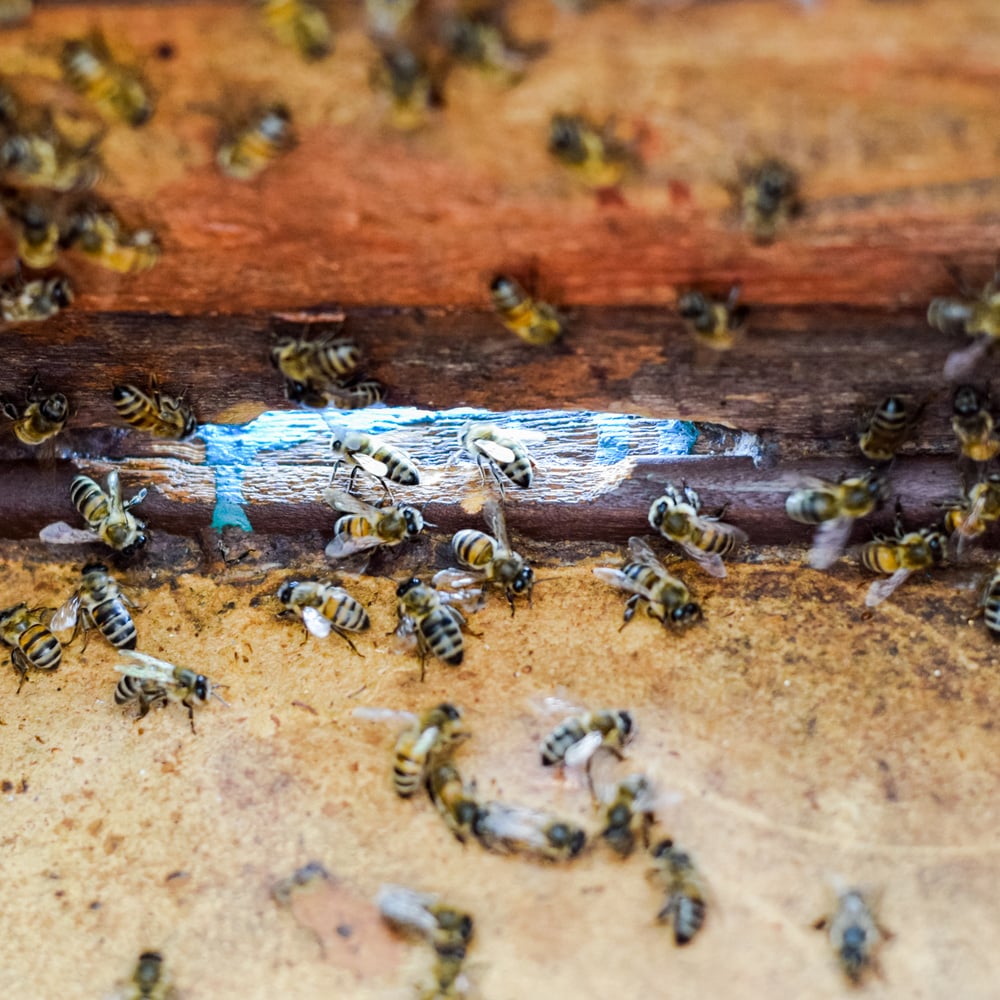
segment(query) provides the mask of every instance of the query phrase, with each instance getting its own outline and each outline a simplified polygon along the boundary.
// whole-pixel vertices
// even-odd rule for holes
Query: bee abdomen
[[[393,771],[393,777],[394,787],[397,795],[404,798],[411,797],[419,790],[423,780],[424,772],[424,766],[402,756],[398,756]]]
[[[101,634],[115,647],[121,649],[134,649],[137,641],[137,635],[133,619],[120,599],[107,599],[94,606],[90,611]]]
[[[105,520],[109,514],[108,497],[100,486],[90,478],[84,475],[79,475],[74,478],[71,484],[70,495],[71,501],[88,523],[92,525],[98,524]]]
[[[412,486],[419,484],[419,475],[417,469],[403,456],[397,452],[386,449],[377,449],[373,457],[386,465],[386,478],[400,485]]]
[[[984,618],[986,626],[993,638],[1000,640],[1000,574],[996,574],[990,584],[987,593],[984,606]]]
[[[541,761],[544,766],[553,766],[560,763],[564,760],[567,750],[586,736],[586,730],[578,719],[573,719],[561,725],[551,733],[543,743],[541,751]]]
[[[786,500],[786,512],[791,519],[800,523],[811,524],[817,524],[835,517],[837,512],[837,507],[833,497],[822,491],[805,490],[792,493]]]
[[[341,598],[337,603],[330,615],[330,621],[338,628],[350,631],[366,631],[370,626],[370,619],[364,607],[352,598],[345,599]]]
[[[894,573],[899,567],[898,560],[895,547],[879,542],[870,542],[863,547],[860,556],[862,565],[867,569],[875,573],[888,574]]]
[[[696,543],[697,547],[707,553],[717,554],[721,556],[729,554],[739,546],[739,536],[715,530],[710,527],[699,533]]]
[[[18,637],[18,644],[21,650],[34,668],[40,670],[55,670],[61,663],[62,647],[58,639],[43,625],[36,622],[30,625]]]
[[[450,666],[458,666],[463,662],[464,650],[460,626],[449,613],[440,608],[420,620],[420,631],[429,648],[439,660]]]
[[[453,551],[457,560],[466,567],[477,569],[485,566],[492,561],[495,549],[495,540],[490,536],[476,529],[462,529],[453,536],[452,543]]]
[[[673,916],[674,937],[677,945],[682,946],[690,942],[702,927],[705,917],[705,904],[702,899],[681,895],[671,901]]]

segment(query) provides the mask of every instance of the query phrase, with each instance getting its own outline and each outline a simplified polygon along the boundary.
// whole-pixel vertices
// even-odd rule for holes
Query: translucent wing
[[[482,808],[476,830],[487,840],[522,842],[538,848],[544,848],[547,843],[541,828],[549,818],[543,813],[523,807],[515,806],[496,801],[486,802]]]
[[[56,632],[68,630],[76,625],[80,603],[79,595],[75,592],[56,612],[49,623],[49,630]]]
[[[484,514],[491,532],[498,543],[498,547],[501,553],[505,554],[511,551],[502,507],[494,500],[489,500],[484,506]]]
[[[122,500],[118,469],[112,469],[107,475],[105,483],[105,488],[108,498],[108,520],[113,521],[118,517],[122,517],[125,511],[125,507]]]
[[[40,540],[48,544],[84,544],[100,541],[100,537],[96,532],[72,527],[63,520],[44,526],[39,533]]]
[[[969,373],[983,361],[993,341],[989,336],[979,336],[969,345],[961,349],[951,352],[945,362],[944,371],[945,378],[951,381],[960,379]]]
[[[357,553],[378,547],[384,541],[375,534],[359,536],[352,536],[344,534],[337,534],[325,548],[325,554],[328,559],[335,560],[344,558]]]
[[[377,519],[379,515],[379,509],[346,491],[330,487],[323,491],[323,499],[331,508],[342,513],[357,514],[367,517]]]
[[[723,578],[727,577],[727,571],[721,557],[718,553],[708,553],[687,541],[680,543],[685,552],[707,572],[714,577]]]
[[[176,669],[174,665],[144,653],[133,650],[119,650],[119,655],[126,661],[116,664],[116,669],[123,674],[141,679],[146,679],[165,684],[173,682]]]
[[[386,463],[382,462],[363,452],[353,452],[350,456],[351,460],[358,465],[361,469],[374,477],[382,479],[387,476],[389,469]]]
[[[514,462],[516,458],[515,452],[508,447],[495,441],[487,439],[476,439],[473,443],[473,447],[481,452],[489,458],[494,461],[501,464],[508,464]]]
[[[392,923],[430,937],[437,931],[437,921],[430,909],[436,902],[437,897],[395,885],[385,884],[379,890],[376,897],[376,904],[383,918]]]
[[[646,541],[640,537],[636,536],[629,537],[629,550],[634,560],[641,563],[655,568],[662,569],[662,565],[658,557]]]
[[[439,597],[442,603],[465,613],[474,613],[480,610],[485,606],[486,600],[481,588],[475,589],[451,590],[438,591]]]
[[[584,769],[589,761],[600,747],[603,741],[603,734],[599,731],[590,731],[583,738],[570,746],[564,756],[564,762],[567,768],[574,769]]]
[[[809,556],[809,566],[818,569],[826,569],[835,563],[842,553],[847,541],[852,525],[852,519],[847,517],[839,517],[820,523],[817,529]]]
[[[330,633],[332,629],[332,624],[330,620],[320,613],[317,608],[310,606],[302,607],[302,620],[307,630],[313,635],[319,638],[326,638]]]
[[[436,589],[442,589],[453,592],[468,589],[481,584],[482,576],[471,573],[467,570],[451,569],[444,569],[436,573],[430,583]]]
[[[418,721],[418,716],[413,713],[407,711],[365,706],[360,706],[352,709],[352,716],[369,721],[382,723],[387,722],[397,722],[410,724]]]
[[[890,597],[901,584],[910,576],[912,571],[904,568],[898,570],[887,578],[874,581],[869,588],[865,601],[867,607],[875,607]]]
[[[612,586],[649,599],[650,594],[647,588],[620,570],[609,567],[595,567],[592,573],[604,582]]]
[[[413,618],[408,615],[404,615],[394,631],[392,643],[390,648],[393,653],[402,655],[411,654],[417,649],[418,644],[416,624]]]

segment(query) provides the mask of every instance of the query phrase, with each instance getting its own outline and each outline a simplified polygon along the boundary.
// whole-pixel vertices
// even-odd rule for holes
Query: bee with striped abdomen
[[[121,274],[140,273],[153,267],[159,260],[161,252],[154,233],[149,228],[128,232],[114,211],[95,202],[85,202],[70,213],[61,241],[63,247],[76,247],[98,265]]]
[[[919,415],[919,410],[915,412],[911,401],[906,396],[894,395],[886,398],[868,414],[863,423],[859,436],[859,447],[863,455],[872,461],[887,462],[893,459],[900,448],[910,437]]]
[[[384,400],[386,389],[378,380],[367,378],[358,379],[330,385],[321,396],[307,390],[300,401],[311,406],[323,406],[328,402],[337,408],[343,410],[351,410],[370,407]],[[294,395],[289,393],[288,398],[294,402]]]
[[[632,594],[626,604],[623,627],[631,620],[640,604],[645,602],[648,615],[657,619],[665,626],[684,627],[700,620],[702,616],[701,608],[692,598],[686,585],[667,571],[648,545],[640,537],[634,536],[628,540],[632,559],[619,570],[609,567],[597,567],[592,571],[601,581]]]
[[[26,679],[29,668],[48,672],[57,669],[61,663],[62,646],[58,639],[42,621],[40,613],[46,610],[41,608],[29,609],[25,602],[0,611],[0,640],[11,648],[11,662],[19,676],[18,693]]]
[[[52,441],[64,428],[69,416],[69,404],[66,396],[62,392],[47,393],[40,390],[36,377],[27,393],[27,405],[19,416],[16,406],[9,403],[3,404],[2,412],[13,421],[13,432],[19,441],[32,447],[37,447]]]
[[[181,440],[194,434],[197,428],[197,421],[190,405],[181,397],[176,398],[161,392],[157,376],[149,375],[148,392],[128,383],[114,386],[112,393],[113,403],[120,417],[135,428],[161,438]]]
[[[543,346],[553,343],[562,335],[563,327],[557,311],[550,304],[533,299],[514,278],[504,275],[497,275],[491,283],[490,288],[493,305],[504,326],[527,343],[536,346]]]
[[[333,51],[333,33],[325,10],[308,0],[261,0],[263,15],[268,26],[277,39],[283,44],[296,49],[304,60],[311,62],[324,58]]]
[[[1000,566],[994,572],[986,586],[981,603],[986,627],[992,637],[996,640],[1000,640]]]
[[[679,315],[691,333],[695,335],[699,342],[715,350],[729,350],[733,345],[733,335],[743,327],[749,310],[738,306],[740,288],[738,284],[732,287],[726,300],[717,300],[699,291],[689,290],[678,296],[676,308]]]
[[[41,188],[56,192],[78,191],[91,188],[101,176],[102,170],[97,148],[103,136],[101,131],[79,141],[71,140],[57,125],[51,110],[47,108],[33,116],[31,123],[12,116],[5,124],[0,110],[0,169],[6,181],[18,188]],[[16,109],[11,113],[17,117]]]
[[[402,450],[380,441],[374,437],[342,427],[332,427],[331,449],[335,458],[335,464],[331,476],[331,483],[341,464],[352,468],[347,491],[352,489],[357,472],[363,471],[378,481],[390,497],[389,482],[405,486],[419,485],[419,471],[413,460]]]
[[[288,336],[280,338],[271,349],[270,356],[272,365],[277,368],[285,379],[286,396],[292,401],[318,407],[325,406],[329,396],[336,391],[343,392],[347,381],[354,377],[361,360],[360,350],[353,341],[340,335],[327,334],[312,340]]]
[[[550,122],[548,151],[558,161],[576,174],[587,186],[597,189],[614,188],[623,180],[627,173],[637,167],[637,160],[631,147],[616,136],[613,118],[598,127],[581,115],[554,114]]]
[[[116,665],[116,669],[123,675],[115,688],[115,702],[119,705],[126,705],[135,701],[139,702],[140,710],[137,719],[143,719],[153,705],[175,701],[187,708],[192,732],[194,732],[194,705],[204,705],[211,696],[226,704],[215,689],[222,685],[214,685],[203,675],[131,649],[121,649],[118,654],[126,660]]]
[[[747,536],[742,530],[719,520],[722,512],[716,515],[701,515],[700,510],[700,499],[696,491],[684,484],[681,489],[669,484],[664,495],[652,503],[648,515],[649,524],[666,538],[678,544],[704,569],[713,576],[723,578],[727,575],[722,556],[731,554],[747,541]]]
[[[421,893],[395,885],[383,885],[377,894],[376,903],[384,920],[399,931],[420,937],[428,942],[438,955],[448,955],[463,959],[473,933],[473,921],[470,915],[440,902],[436,895]]]
[[[342,490],[328,488],[323,492],[324,499],[329,506],[343,514],[334,524],[334,539],[326,546],[325,553],[328,559],[339,559],[383,545],[391,547],[416,538],[424,527],[424,521],[420,512],[414,507],[405,504],[373,506]]]
[[[650,781],[643,774],[632,774],[615,786],[613,796],[604,805],[604,825],[600,835],[620,857],[627,857],[633,853],[638,835],[645,849],[649,847],[649,833],[655,821],[653,806],[653,791]]]
[[[39,322],[49,319],[71,304],[74,298],[72,287],[68,279],[62,276],[24,281],[19,271],[0,286],[0,317],[8,323]]]
[[[136,646],[137,635],[133,619],[128,609],[138,607],[120,588],[118,584],[108,572],[107,567],[100,563],[88,563],[83,567],[81,583],[69,600],[57,611],[49,624],[53,632],[73,628],[73,640],[82,626],[84,633],[84,649],[91,629],[96,628],[112,646],[121,649],[132,649]]]
[[[70,498],[89,526],[89,531],[79,531],[61,522],[45,527],[40,534],[41,540],[55,544],[71,544],[93,541],[95,537],[117,551],[127,554],[146,544],[145,523],[130,513],[130,508],[142,502],[148,493],[144,487],[128,501],[122,501],[118,470],[113,468],[106,477],[106,489],[102,489],[93,479],[84,475],[77,475],[71,483]]]
[[[897,506],[897,512],[894,538],[879,538],[864,545],[861,551],[861,564],[872,572],[888,575],[888,579],[876,581],[870,586],[865,602],[867,607],[874,607],[886,600],[912,573],[934,567],[944,559],[947,547],[947,536],[933,529],[923,529],[906,533],[902,527],[901,512]]]
[[[579,856],[586,842],[586,832],[576,824],[544,812],[497,801],[490,801],[480,805],[472,830],[483,847],[494,852],[506,854],[520,854],[548,861],[567,861]]]
[[[688,944],[700,930],[704,923],[707,906],[707,893],[704,881],[694,864],[689,853],[679,848],[669,839],[664,839],[650,851],[656,863],[656,871],[666,886],[667,899],[657,916],[658,921],[672,924],[675,942],[679,947]]]
[[[629,711],[605,709],[592,712],[583,712],[565,718],[541,743],[541,762],[543,766],[553,766],[565,763],[578,764],[584,762],[581,758],[585,753],[587,759],[599,748],[603,747],[622,760],[621,750],[635,735],[634,721]]]
[[[786,164],[776,158],[769,158],[754,164],[744,164],[739,171],[739,182],[736,191],[743,229],[750,233],[755,242],[764,244],[773,242],[780,229],[801,212],[802,206],[799,194],[799,179],[797,173]]]
[[[464,644],[462,629],[467,623],[461,607],[467,611],[478,610],[482,603],[481,594],[466,592],[441,592],[414,577],[400,583],[396,590],[399,625],[396,630],[396,636],[402,643],[415,641],[421,664],[421,681],[425,675],[426,658],[429,652],[448,666],[460,666],[464,657]]]
[[[459,431],[459,449],[466,451],[474,458],[481,474],[484,462],[488,465],[503,496],[505,479],[522,489],[531,486],[535,464],[524,445],[512,434],[492,424],[467,421]]]
[[[995,431],[995,421],[989,409],[988,400],[973,385],[962,385],[957,388],[953,397],[953,414],[951,423],[959,444],[961,455],[973,462],[984,463],[993,459],[1000,451],[1000,440]]]
[[[3,196],[3,202],[7,217],[15,225],[18,260],[26,267],[33,269],[45,269],[53,266],[57,259],[60,246],[60,227],[53,204],[39,197],[31,197],[14,192]]]
[[[448,828],[463,845],[474,832],[479,813],[479,805],[475,795],[475,783],[466,783],[450,758],[433,762],[428,771],[426,782],[428,792],[431,799]]]
[[[868,892],[858,888],[842,887],[838,893],[837,907],[833,913],[822,918],[813,925],[817,930],[827,930],[830,943],[841,970],[852,985],[860,985],[869,970],[877,969],[877,950],[882,941],[892,935],[878,924],[874,911],[874,904]]]
[[[93,103],[104,115],[121,120],[134,127],[144,125],[152,115],[155,105],[153,96],[138,70],[116,62],[110,52],[105,39],[100,33],[94,32],[86,38],[69,40],[64,43],[60,59],[64,79],[73,89]]]
[[[292,126],[292,118],[290,110],[282,104],[272,104],[251,115],[241,126],[234,130],[224,129],[216,157],[217,164],[223,173],[237,180],[251,180],[257,176],[278,157],[293,148],[296,142]]]
[[[960,552],[968,541],[985,533],[990,524],[1000,519],[1000,473],[992,473],[986,479],[979,482],[969,489],[965,497],[946,505],[944,516],[944,528],[956,544],[956,549]]]
[[[343,638],[357,655],[361,655],[347,633],[366,631],[370,626],[370,619],[364,607],[345,590],[330,583],[289,580],[280,587],[277,596],[287,611],[295,613],[302,621],[308,633],[320,638],[326,638],[332,631]]]

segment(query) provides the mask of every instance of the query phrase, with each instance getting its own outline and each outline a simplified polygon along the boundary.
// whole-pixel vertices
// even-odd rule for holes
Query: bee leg
[[[641,596],[637,594],[630,597],[626,604],[623,623],[618,630],[620,631],[631,621],[636,611],[640,597]]]
[[[353,488],[356,477],[360,467],[356,465],[352,468],[348,483],[348,488],[347,492],[349,493],[353,492]]]
[[[421,670],[420,679],[421,683],[425,683],[426,663],[426,656],[421,653],[420,660]]]
[[[332,470],[328,486],[332,486],[333,482],[340,467],[342,463],[340,459],[337,459]]]
[[[29,662],[20,649],[13,649],[11,656],[12,664],[15,670],[19,675],[19,681],[17,689],[17,693],[19,694],[28,674]]]
[[[353,652],[360,657],[364,658],[363,654],[359,652],[353,642],[344,632],[334,626],[332,630],[347,642]]]
[[[193,704],[187,699],[183,699],[182,704],[188,709],[189,720],[192,733],[195,734],[196,732],[194,721],[194,715]]]
[[[505,595],[510,607],[511,611],[511,617],[513,618],[515,614],[515,604],[513,591],[508,587],[505,591]]]
[[[490,469],[499,491],[501,502],[505,502],[506,496],[504,478],[498,471],[495,466],[491,464]]]

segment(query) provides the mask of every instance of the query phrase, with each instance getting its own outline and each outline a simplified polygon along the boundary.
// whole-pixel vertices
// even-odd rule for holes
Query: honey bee
[[[733,285],[726,300],[722,301],[714,299],[699,291],[689,290],[677,297],[677,312],[692,334],[703,344],[717,350],[729,350],[733,345],[733,335],[743,327],[748,311],[745,307],[738,307],[740,285]]]
[[[603,747],[622,760],[621,750],[634,736],[634,721],[629,711],[605,709],[593,712],[585,712],[565,718],[541,743],[541,762],[543,766],[553,766],[565,763],[573,767],[589,759],[598,748]]]
[[[632,774],[617,784],[612,799],[606,805],[604,813],[604,825],[601,836],[616,853],[623,857],[629,857],[634,851],[637,835],[641,838],[644,848],[649,848],[649,833],[655,821],[653,806],[653,790],[650,782],[643,774]]]
[[[934,529],[924,529],[906,533],[902,526],[900,512],[898,508],[894,539],[881,538],[863,545],[860,558],[863,566],[872,572],[890,575],[887,580],[875,581],[869,589],[865,602],[867,607],[874,607],[886,600],[913,572],[929,569],[939,564],[946,555],[947,537]]]
[[[668,838],[655,845],[651,852],[657,866],[657,873],[666,885],[667,899],[657,916],[658,921],[672,924],[675,942],[679,947],[688,944],[703,926],[707,907],[707,894],[704,882],[693,862],[689,853],[679,848]]]
[[[779,159],[770,158],[755,164],[742,165],[739,172],[738,201],[743,229],[750,233],[756,243],[766,244],[773,242],[778,232],[791,219],[800,214],[802,206],[799,194],[799,179],[797,173]]]
[[[62,645],[53,633],[42,622],[40,615],[46,609],[38,608],[29,610],[27,604],[23,602],[0,612],[0,640],[11,648],[11,662],[19,676],[18,693],[26,679],[29,668],[45,671],[53,671],[59,667],[62,655]]]
[[[450,759],[444,759],[433,763],[429,768],[426,781],[427,789],[431,799],[448,828],[463,845],[474,831],[479,812],[479,804],[475,797],[474,782],[471,786],[464,782],[458,770]]]
[[[459,431],[459,450],[464,450],[473,456],[482,475],[482,465],[486,462],[503,496],[504,490],[504,479],[508,480],[520,488],[531,487],[535,465],[522,442],[493,424],[466,421]]]
[[[436,895],[417,892],[397,885],[386,884],[381,887],[376,897],[376,904],[384,920],[397,930],[426,940],[434,949],[437,954],[463,958],[473,935],[474,925],[471,915],[440,902]]]
[[[493,304],[504,326],[527,343],[536,346],[544,346],[555,342],[563,333],[561,320],[556,310],[550,304],[534,300],[514,278],[498,274],[491,283],[490,288]]]
[[[44,114],[39,126],[28,129],[17,125],[4,137],[0,133],[0,171],[5,172],[6,179],[19,187],[42,188],[58,192],[64,192],[88,189],[96,183],[102,172],[101,163],[96,150],[103,135],[92,136],[82,144],[71,142],[57,127],[50,114]]]
[[[74,627],[73,640],[82,626],[84,633],[85,648],[89,630],[96,628],[112,646],[121,649],[134,649],[137,639],[135,625],[128,608],[138,607],[120,588],[118,584],[110,575],[105,565],[96,562],[87,564],[83,567],[81,585],[51,619],[50,628],[57,632]]]
[[[95,32],[86,38],[69,40],[64,43],[60,59],[63,76],[69,86],[89,100],[106,116],[119,119],[134,127],[143,126],[152,116],[155,104],[152,94],[137,69],[120,64],[114,60],[102,35]]]
[[[159,260],[161,252],[154,233],[149,228],[127,233],[117,215],[109,209],[103,209],[95,204],[85,204],[71,213],[62,240],[63,247],[76,246],[98,265],[121,274],[131,274],[143,272],[153,267]]]
[[[683,582],[669,574],[650,547],[640,538],[634,536],[629,539],[629,546],[632,557],[620,570],[608,567],[595,567],[593,573],[602,581],[632,594],[626,604],[623,627],[631,620],[641,602],[645,602],[648,615],[657,619],[665,626],[684,627],[702,619],[701,607],[692,600],[689,590]]]
[[[394,546],[416,538],[424,527],[423,517],[417,509],[408,505],[373,506],[344,491],[328,488],[323,493],[324,499],[330,507],[345,514],[335,522],[333,539],[327,546],[325,552],[328,559],[336,560],[383,545]]]
[[[596,189],[615,188],[636,165],[634,154],[628,145],[616,137],[612,119],[597,127],[581,115],[554,114],[550,123],[548,150],[558,161],[572,170],[588,186]]]
[[[872,470],[863,475],[844,479],[838,483],[817,479],[810,479],[807,484],[793,491],[786,499],[786,512],[791,519],[801,523],[818,525],[808,564],[817,569],[828,569],[839,557],[847,541],[854,520],[871,513],[883,498],[885,486],[884,479]]]
[[[375,379],[364,378],[329,386],[322,396],[306,392],[301,400],[305,405],[322,406],[329,402],[339,409],[346,410],[359,409],[375,405],[385,399],[385,387]],[[293,395],[289,394],[288,399],[295,401]]]
[[[976,388],[970,385],[962,385],[957,388],[953,397],[953,407],[952,426],[958,440],[962,456],[974,462],[983,463],[990,461],[1000,452],[1000,441],[995,432],[995,424],[986,399]]]
[[[215,689],[223,685],[214,685],[203,675],[131,649],[120,649],[119,654],[125,661],[116,665],[116,669],[123,675],[116,686],[115,703],[122,706],[138,700],[140,710],[137,719],[142,719],[154,704],[179,701],[188,711],[191,728],[194,733],[194,705],[205,705],[211,696],[226,705]]]
[[[910,437],[919,413],[915,413],[909,400],[903,396],[894,395],[886,398],[867,416],[859,436],[859,447],[863,455],[872,461],[883,462],[891,461],[899,449]]]
[[[833,914],[822,918],[813,925],[818,930],[827,929],[831,946],[843,973],[852,985],[859,985],[869,970],[877,968],[877,950],[882,940],[890,936],[878,923],[867,893],[860,889],[844,887],[838,894],[838,904]]]
[[[399,131],[410,132],[426,125],[431,110],[444,104],[438,67],[432,67],[424,57],[406,45],[395,43],[381,48],[378,62],[373,68],[370,75],[370,83],[373,89],[387,94],[390,100],[389,117],[390,124]]]
[[[448,580],[460,587],[482,580],[484,586],[494,584],[502,588],[514,615],[514,596],[526,596],[530,606],[534,582],[534,574],[523,558],[510,548],[503,511],[499,504],[491,500],[486,503],[484,510],[492,535],[473,529],[462,529],[452,537],[452,550],[460,565],[473,572],[474,576],[464,576],[458,571],[442,571],[433,580],[435,586]]]
[[[69,404],[66,396],[61,392],[47,393],[41,392],[38,388],[36,379],[28,393],[28,402],[22,414],[18,415],[16,407],[9,403],[4,404],[3,411],[13,422],[13,431],[18,440],[27,445],[34,447],[49,443],[62,431],[66,424],[69,414]]]
[[[747,541],[747,536],[742,530],[719,520],[720,515],[700,515],[700,498],[696,491],[684,484],[681,489],[671,484],[666,487],[666,493],[653,502],[648,513],[648,523],[664,537],[678,544],[704,569],[713,576],[723,578],[728,574],[721,557],[731,554]]]
[[[412,797],[423,785],[429,768],[436,757],[451,749],[457,743],[470,735],[463,722],[461,710],[448,703],[443,703],[425,712],[400,734],[395,747],[395,762],[393,774],[395,790],[400,797]]]
[[[997,568],[988,582],[981,603],[983,610],[985,625],[991,636],[995,639],[1000,640],[1000,568]]]
[[[147,538],[144,532],[145,524],[130,513],[130,508],[142,502],[148,493],[144,487],[128,501],[122,501],[118,471],[114,469],[108,473],[104,490],[94,480],[84,475],[77,475],[71,483],[70,498],[93,532],[109,547],[126,554],[145,545]],[[79,541],[82,539],[66,537],[65,541]],[[48,541],[58,541],[58,538],[42,538]]]
[[[346,591],[330,583],[289,580],[280,587],[277,596],[287,611],[293,612],[300,617],[308,633],[320,638],[326,638],[332,631],[343,638],[357,655],[361,655],[346,632],[365,632],[371,625],[366,609]]]
[[[155,951],[146,951],[140,955],[127,992],[118,995],[123,1000],[173,1000],[177,995],[163,967],[164,961],[162,954]]]
[[[333,35],[328,17],[323,9],[307,0],[261,0],[264,18],[275,37],[283,44],[297,50],[303,59],[310,62],[322,59],[333,51]]]
[[[4,197],[4,206],[7,216],[16,225],[17,253],[21,264],[31,269],[45,269],[54,265],[58,256],[60,236],[60,228],[51,204],[38,198],[23,197],[15,194]]]
[[[985,533],[990,524],[1000,519],[1000,474],[993,473],[984,480],[977,483],[970,489],[965,497],[947,507],[944,516],[944,528],[957,542],[956,547],[960,552],[966,542]]]
[[[939,297],[932,300],[928,309],[927,319],[930,326],[944,333],[963,333],[976,339],[971,345],[951,353],[945,362],[944,373],[946,378],[957,379],[977,366],[1000,335],[1000,263],[995,274],[978,294],[967,286],[956,270],[950,269],[962,293],[962,297],[956,298]]]
[[[453,11],[444,17],[441,27],[442,40],[451,56],[458,62],[475,67],[507,83],[515,83],[524,75],[530,60],[544,50],[544,46],[533,46],[531,50],[522,50],[512,43],[499,8],[471,12]]]
[[[352,487],[358,471],[363,471],[378,481],[391,497],[388,481],[405,486],[415,486],[419,484],[419,472],[413,460],[401,449],[386,444],[371,436],[335,425],[332,429],[331,447],[335,460],[331,483],[342,463],[351,468],[348,492]]]
[[[579,856],[586,842],[586,832],[576,824],[541,811],[490,800],[480,805],[472,830],[483,847],[494,852],[506,854],[516,853],[551,861],[567,861]]]
[[[481,605],[481,595],[461,591],[452,593],[441,592],[414,577],[400,583],[396,591],[398,603],[397,610],[400,621],[395,634],[401,641],[415,637],[421,664],[421,680],[424,680],[426,655],[430,653],[448,666],[460,666],[464,657],[464,645],[462,629],[468,622],[457,604],[467,611],[478,609]]]
[[[272,347],[270,355],[271,361],[284,377],[286,396],[292,401],[319,407],[326,405],[328,396],[338,391],[343,393],[345,384],[355,373],[361,359],[360,351],[353,341],[338,335],[328,334],[314,340],[290,337],[282,337]]]
[[[113,387],[112,394],[113,403],[120,417],[127,423],[156,437],[180,440],[191,436],[197,430],[197,421],[189,404],[181,398],[176,398],[161,392],[157,376],[149,375],[147,392],[131,384],[120,384]]]
[[[41,322],[54,316],[73,301],[74,295],[68,279],[62,276],[37,279],[25,282],[18,273],[0,286],[0,314],[4,321],[11,323],[32,322]]]
[[[293,148],[296,142],[292,126],[291,111],[284,104],[277,103],[265,107],[252,115],[236,130],[230,135],[228,130],[224,128],[216,158],[217,165],[223,173],[237,180],[252,180],[279,156]]]

